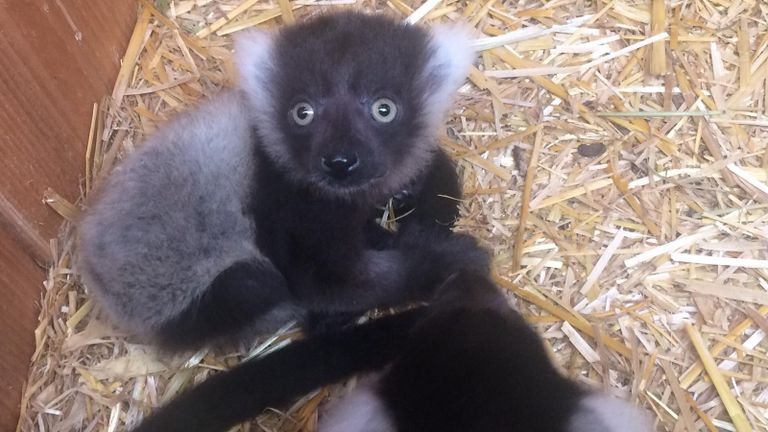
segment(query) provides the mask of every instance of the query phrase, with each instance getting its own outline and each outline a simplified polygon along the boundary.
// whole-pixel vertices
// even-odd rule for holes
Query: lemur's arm
[[[443,231],[448,231],[454,224],[459,215],[458,202],[462,197],[462,189],[457,173],[455,164],[444,150],[438,149],[435,153],[431,166],[423,175],[419,181],[419,187],[402,197],[403,206],[397,216],[402,215],[401,226],[406,226],[410,224],[417,224],[421,226],[434,226]]]
[[[410,330],[424,313],[425,308],[417,308],[395,315],[389,316],[334,333],[297,341],[278,351],[261,358],[249,360],[229,371],[218,374],[178,397],[145,420],[134,432],[213,432],[224,431],[261,413],[265,408],[283,405],[319,387],[337,382],[358,373],[381,369],[393,360],[401,350]]]
[[[458,202],[462,197],[462,192],[455,164],[443,149],[438,149],[435,153],[431,163],[425,171],[414,183],[392,198],[393,210],[398,223],[405,232],[411,227],[429,228],[442,233],[447,233],[453,226],[459,215]],[[368,247],[379,250],[394,247],[395,234],[372,222],[366,233]],[[382,209],[375,209],[371,217],[371,221],[382,216]]]

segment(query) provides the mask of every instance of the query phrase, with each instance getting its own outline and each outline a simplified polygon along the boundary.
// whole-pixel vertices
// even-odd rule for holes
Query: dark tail
[[[401,351],[411,329],[424,314],[425,308],[418,308],[334,333],[326,334],[295,342],[276,352],[261,358],[248,361],[231,370],[212,377],[193,389],[181,395],[144,421],[134,432],[164,432],[183,431],[212,432],[224,431],[259,414],[267,407],[279,407],[319,387],[337,382],[358,373],[380,369],[392,362]]]

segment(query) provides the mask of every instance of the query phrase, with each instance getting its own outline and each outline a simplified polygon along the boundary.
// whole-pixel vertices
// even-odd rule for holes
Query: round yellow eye
[[[379,122],[384,123],[388,123],[394,120],[397,114],[397,105],[391,100],[387,98],[380,98],[373,102],[371,106],[371,113],[374,119]]]
[[[313,106],[306,102],[300,102],[293,107],[291,111],[292,117],[297,124],[301,126],[305,126],[311,123],[314,117],[314,111]]]

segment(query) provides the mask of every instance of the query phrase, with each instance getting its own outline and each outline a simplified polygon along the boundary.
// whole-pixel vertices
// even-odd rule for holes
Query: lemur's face
[[[284,140],[278,149],[304,179],[327,188],[341,189],[358,188],[384,179],[398,170],[392,169],[432,147],[431,141],[423,142],[424,128],[422,97],[424,90],[416,78],[423,70],[428,52],[426,33],[416,28],[408,28],[380,20],[345,20],[336,23],[327,18],[285,32],[276,44],[276,52],[285,53],[277,58],[279,74],[275,90],[276,123]]]
[[[441,51],[446,49],[427,31],[419,27],[405,25],[380,16],[345,13],[327,15],[300,25],[289,27],[272,37],[258,36],[240,40],[237,49],[244,90],[254,110],[256,126],[266,153],[296,180],[316,186],[329,193],[341,195],[367,189],[390,193],[409,181],[427,164],[436,145],[435,130],[453,92],[467,67],[466,55],[452,58]],[[268,50],[266,54],[259,52],[261,65],[248,57],[257,49]]]

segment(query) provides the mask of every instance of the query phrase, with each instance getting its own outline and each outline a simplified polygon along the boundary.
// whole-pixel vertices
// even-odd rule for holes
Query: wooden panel
[[[93,104],[111,91],[118,67],[135,21],[136,5],[132,0],[93,1],[89,0],[0,0],[0,134],[0,186],[6,199],[20,210],[45,238],[55,235],[60,221],[41,202],[42,192],[49,186],[73,202],[79,195],[78,183],[83,171],[83,156]]]
[[[123,54],[135,22],[137,4],[132,0],[0,0],[0,294],[0,380],[3,396],[0,400],[0,430],[11,430],[15,427],[21,386],[26,377],[34,342],[33,336],[44,271],[34,260],[45,260],[47,239],[57,235],[61,220],[41,202],[43,193],[48,186],[73,202],[80,196],[79,183],[83,173],[85,144],[89,129],[93,103],[110,93]]]
[[[27,376],[30,357],[33,351],[34,339],[33,331],[35,327],[40,296],[40,288],[45,277],[45,271],[16,246],[14,239],[4,232],[0,232],[0,289],[2,296],[0,304],[0,366],[0,430],[11,431],[15,429],[19,408],[19,402],[22,386]]]

